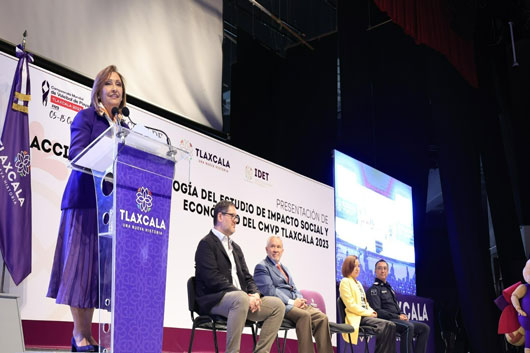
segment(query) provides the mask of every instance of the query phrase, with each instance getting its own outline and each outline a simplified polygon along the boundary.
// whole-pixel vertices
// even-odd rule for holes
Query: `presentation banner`
[[[250,272],[266,255],[266,239],[273,234],[282,237],[285,250],[281,261],[290,269],[298,288],[316,291],[323,295],[330,321],[335,321],[335,255],[334,194],[332,188],[226,144],[130,105],[130,119],[135,123],[156,128],[165,131],[174,145],[189,152],[190,158],[177,163],[172,189],[164,327],[192,328],[187,303],[186,281],[194,274],[194,255],[198,243],[213,227],[212,208],[219,200],[228,199],[234,202],[241,220],[232,239],[242,247]],[[90,104],[90,88],[31,65],[32,97],[29,107],[33,205],[33,245],[32,272],[20,286],[8,285],[8,292],[20,296],[22,320],[39,320],[72,321],[68,306],[54,304],[54,299],[45,298],[57,239],[61,198],[70,171],[67,167],[70,138],[70,125],[76,113]],[[4,100],[10,86],[16,63],[13,57],[0,53],[0,105],[4,113],[6,108]]]
[[[396,292],[396,298],[400,307],[402,312],[406,314],[409,320],[422,322],[426,324],[430,327],[430,332],[426,353],[435,353],[435,327],[434,302],[430,299],[415,296],[403,295]],[[360,337],[357,345],[354,345],[354,353],[361,353],[365,352],[365,338]],[[375,351],[375,346],[376,340],[374,336],[368,339],[369,352]],[[342,351],[342,348],[345,343],[341,338],[338,344],[337,352]],[[396,342],[396,352],[401,353],[405,353],[400,351],[400,337]],[[349,347],[345,349],[349,352]]]
[[[434,311],[434,301],[431,299],[409,295],[395,294],[402,312],[406,314],[409,320],[420,321],[430,326],[430,333],[427,349],[427,353],[435,353],[435,321],[436,319]]]

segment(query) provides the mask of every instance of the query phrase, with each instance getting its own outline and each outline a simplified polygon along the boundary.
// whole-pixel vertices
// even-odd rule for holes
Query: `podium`
[[[98,226],[99,276],[99,340],[100,352],[162,352],[162,345],[165,295],[172,185],[176,163],[189,158],[188,153],[152,138],[120,126],[111,126],[69,163],[72,169],[92,174],[96,191]]]

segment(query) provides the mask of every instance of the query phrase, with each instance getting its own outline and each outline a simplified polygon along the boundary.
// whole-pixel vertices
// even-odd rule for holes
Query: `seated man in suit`
[[[196,299],[200,314],[215,314],[227,317],[226,353],[239,353],[242,332],[247,319],[254,321],[264,321],[254,352],[259,353],[269,352],[283,319],[285,308],[281,300],[275,297],[261,297],[253,278],[248,269],[241,248],[231,239],[235,231],[235,227],[239,220],[234,203],[223,199],[214,207],[214,228],[199,242],[195,256]]]
[[[396,324],[396,331],[401,335],[400,353],[424,353],[426,352],[430,328],[427,324],[416,321],[409,321],[407,316],[400,309],[392,286],[387,282],[388,270],[388,265],[385,260],[381,259],[375,263],[375,270],[376,278],[374,284],[368,289],[368,301],[371,307],[376,311],[379,318],[389,320]],[[413,341],[414,336],[416,336],[416,344],[414,348]]]
[[[267,257],[256,266],[254,272],[254,278],[259,289],[263,294],[275,296],[281,299],[285,306],[285,317],[296,324],[296,331],[298,339],[298,352],[309,353],[314,351],[312,334],[315,338],[318,353],[332,353],[333,351],[327,316],[319,310],[307,304],[301,293],[295,286],[292,275],[284,265],[279,263],[284,250],[281,238],[277,236],[272,236],[268,238],[266,249]]]

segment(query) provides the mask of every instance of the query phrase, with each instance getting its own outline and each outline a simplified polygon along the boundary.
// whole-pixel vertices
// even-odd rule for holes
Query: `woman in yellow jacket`
[[[355,328],[355,332],[351,334],[352,343],[357,345],[359,326],[370,327],[376,334],[376,340],[375,353],[396,353],[396,340],[395,336],[396,328],[393,322],[377,318],[377,313],[369,305],[361,282],[357,281],[360,271],[360,264],[357,256],[351,255],[344,260],[342,267],[342,272],[343,278],[340,283],[340,296],[346,307],[346,323],[351,325]],[[344,341],[349,342],[348,334],[343,334]]]

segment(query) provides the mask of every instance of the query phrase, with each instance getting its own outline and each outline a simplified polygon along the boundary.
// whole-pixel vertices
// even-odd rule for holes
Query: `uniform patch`
[[[370,294],[374,296],[377,295],[377,289],[371,289]]]

